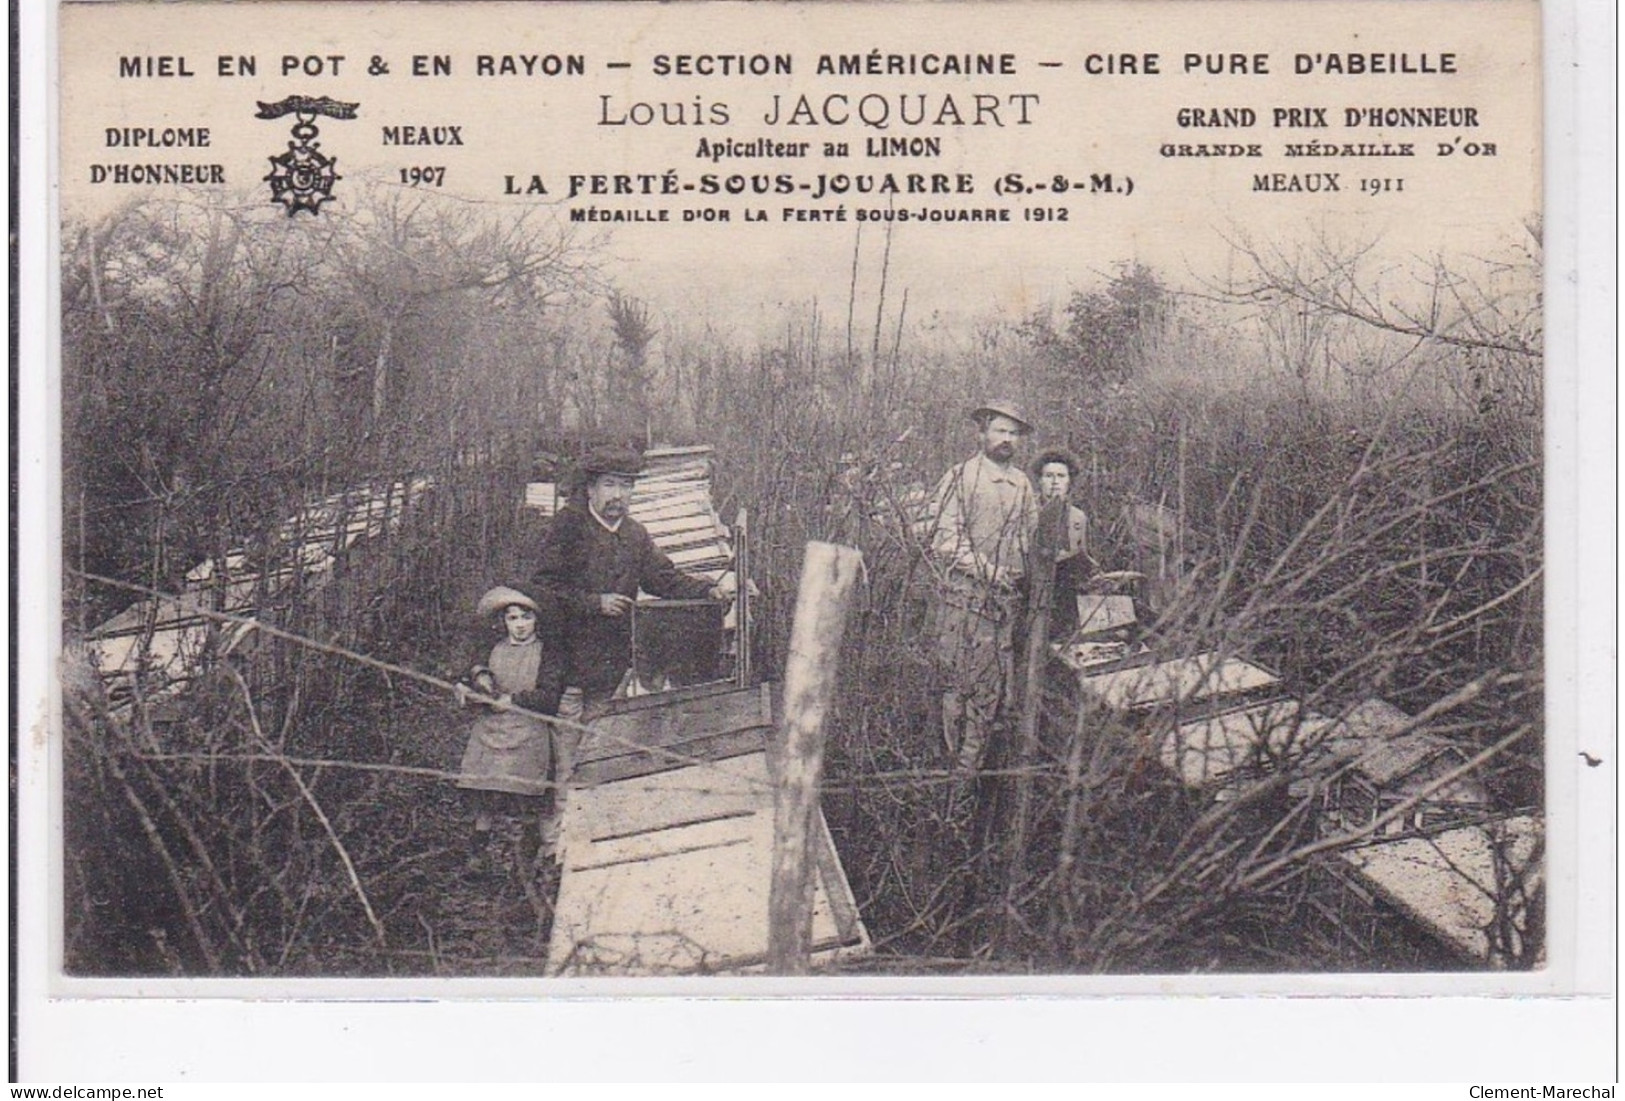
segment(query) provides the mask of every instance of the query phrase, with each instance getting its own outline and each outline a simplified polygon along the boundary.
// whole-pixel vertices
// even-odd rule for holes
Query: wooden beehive
[[[309,502],[278,526],[270,568],[252,562],[244,549],[229,550],[221,563],[208,558],[186,573],[185,589],[175,596],[141,599],[88,633],[87,649],[115,704],[127,698],[129,679],[140,676],[145,694],[154,696],[185,687],[197,674],[211,644],[217,654],[229,652],[248,634],[248,625],[226,625],[207,613],[222,612],[238,616],[253,616],[257,601],[271,598],[296,581],[313,588],[327,583],[340,562],[358,541],[377,537],[397,529],[408,507],[432,487],[431,480],[420,476],[375,487],[359,487]]]
[[[1198,788],[1226,782],[1242,770],[1285,757],[1297,733],[1300,708],[1294,700],[1275,700],[1217,708],[1174,724],[1160,739],[1160,760],[1189,787]]]
[[[1380,837],[1394,837],[1421,831],[1432,831],[1481,820],[1490,801],[1480,781],[1469,775],[1440,784],[1441,777],[1465,763],[1468,754],[1458,745],[1425,730],[1415,729],[1409,716],[1386,701],[1372,698],[1357,705],[1335,720],[1320,718],[1305,740],[1316,746],[1319,770],[1331,776],[1322,791],[1322,829],[1327,831],[1357,829],[1377,821],[1406,802],[1416,804],[1380,827]]]
[[[549,950],[550,973],[638,975],[748,971],[765,963],[768,939],[768,901],[773,839],[773,788],[768,759],[768,735],[776,723],[773,689],[763,685],[751,688],[698,688],[615,702],[609,714],[593,722],[578,755],[576,782],[565,811],[561,844],[562,873]],[[817,857],[812,944],[815,961],[868,952],[869,940],[821,812],[815,819]]]

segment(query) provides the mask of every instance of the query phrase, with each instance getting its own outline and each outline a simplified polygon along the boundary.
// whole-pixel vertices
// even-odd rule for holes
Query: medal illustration
[[[337,158],[320,153],[319,131],[313,120],[318,116],[342,120],[354,119],[359,104],[339,102],[328,97],[291,96],[275,103],[258,102],[257,118],[273,120],[293,113],[297,120],[291,130],[292,138],[285,152],[269,157],[272,169],[263,179],[270,184],[272,201],[283,204],[290,218],[300,210],[318,213],[321,203],[331,199],[334,183],[343,178],[334,170]]]

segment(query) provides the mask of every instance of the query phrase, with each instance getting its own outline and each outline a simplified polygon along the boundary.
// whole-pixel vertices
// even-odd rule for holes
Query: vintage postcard
[[[1576,831],[1612,829],[1613,737],[1579,718],[1575,636],[1577,507],[1551,451],[1576,408],[1576,351],[1548,343],[1547,250],[1572,258],[1576,230],[1548,212],[1542,5],[1522,0],[1115,2],[1083,4],[65,3],[56,11],[55,263],[52,523],[43,613],[56,691],[25,756],[53,810],[37,941],[52,996],[754,993],[1570,993],[1596,989],[1603,960],[1578,946],[1611,919],[1581,911]]]

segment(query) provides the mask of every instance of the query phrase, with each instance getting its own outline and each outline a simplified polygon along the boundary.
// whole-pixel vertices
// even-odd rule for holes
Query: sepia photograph
[[[62,0],[22,15],[19,249],[13,382],[12,1079],[78,1081],[796,1078],[1604,1080],[1617,939],[1614,494],[1613,175],[1610,6],[1588,0],[929,0],[772,2]]]
[[[1545,386],[1540,9],[1535,3],[1169,3],[1150,4],[683,6],[516,5],[64,4],[60,12],[60,890],[55,960],[63,979],[1142,976],[1538,972],[1548,967]],[[1565,750],[1565,770],[1597,768],[1612,740]]]

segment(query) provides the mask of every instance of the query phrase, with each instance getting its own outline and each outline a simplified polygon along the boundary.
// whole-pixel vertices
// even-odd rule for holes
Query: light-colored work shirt
[[[1027,475],[1017,465],[1001,466],[981,453],[947,471],[935,492],[936,520],[931,542],[933,555],[949,570],[988,584],[1015,584],[1024,574],[1030,538],[1037,525],[1038,509],[1035,493]]]

